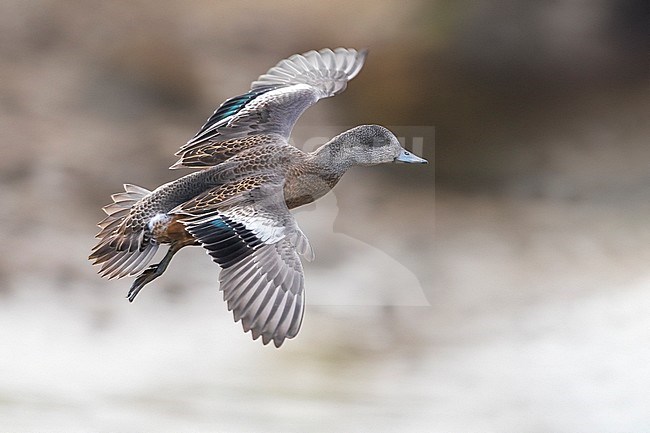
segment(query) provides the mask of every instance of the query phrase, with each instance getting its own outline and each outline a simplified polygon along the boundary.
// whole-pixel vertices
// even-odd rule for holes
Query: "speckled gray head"
[[[415,163],[427,163],[427,160],[417,156],[403,148],[393,133],[385,127],[378,125],[362,125],[346,131],[333,139],[330,143],[337,143],[340,148],[341,153],[350,165],[373,165],[392,162]]]

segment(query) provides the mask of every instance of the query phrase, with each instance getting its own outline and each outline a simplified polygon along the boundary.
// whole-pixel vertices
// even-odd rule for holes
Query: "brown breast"
[[[184,225],[179,220],[181,216],[174,215],[168,223],[163,227],[158,228],[154,226],[153,232],[156,240],[161,243],[171,243],[183,245],[194,245],[198,244],[192,235],[186,230]]]
[[[323,196],[333,188],[339,180],[341,176],[332,174],[318,175],[312,174],[292,173],[286,177],[284,191],[285,201],[289,209],[292,209],[310,203]]]

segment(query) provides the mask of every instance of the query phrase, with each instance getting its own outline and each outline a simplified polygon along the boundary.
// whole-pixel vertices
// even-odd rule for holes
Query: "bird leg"
[[[162,275],[168,266],[174,254],[180,250],[185,245],[181,244],[172,243],[163,259],[157,264],[153,264],[143,271],[136,279],[132,285],[128,293],[127,297],[131,303],[143,287],[150,282]]]

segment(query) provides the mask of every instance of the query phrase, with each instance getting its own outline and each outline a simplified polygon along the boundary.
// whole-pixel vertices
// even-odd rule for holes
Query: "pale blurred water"
[[[324,264],[307,266],[308,304],[303,331],[279,350],[251,341],[232,320],[217,292],[217,273],[207,256],[198,248],[180,254],[163,278],[145,289],[133,305],[123,298],[129,282],[106,282],[91,278],[92,269],[83,268],[84,278],[56,282],[31,274],[18,279],[0,306],[0,373],[0,416],[3,431],[18,432],[222,431],[245,432],[265,431],[482,432],[644,432],[650,426],[648,372],[650,349],[641,343],[650,339],[650,273],[641,271],[649,256],[629,236],[643,226],[637,218],[585,209],[582,205],[517,201],[502,203],[444,193],[437,196],[436,252],[429,257],[432,273],[419,275],[429,306],[377,305],[363,297],[351,306],[349,296],[334,306],[324,290],[354,290],[359,274],[373,273],[389,282],[394,266],[372,266],[365,256],[355,256],[355,250],[341,252],[357,269]],[[298,215],[308,234],[322,216],[326,221],[336,200],[325,201],[320,208]],[[538,229],[518,230],[533,223],[541,205],[547,206],[545,220],[553,227],[540,238]],[[593,237],[594,228],[613,223],[612,214],[626,224],[609,238]],[[331,234],[313,233],[315,250],[324,249]],[[409,287],[392,285],[395,294]],[[65,290],[52,290],[63,283]]]

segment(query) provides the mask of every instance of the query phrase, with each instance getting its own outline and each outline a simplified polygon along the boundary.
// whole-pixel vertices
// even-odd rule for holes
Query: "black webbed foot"
[[[173,256],[184,245],[180,244],[172,244],[160,263],[152,265],[143,271],[136,279],[132,285],[127,295],[128,300],[132,302],[143,287],[150,282],[162,275],[167,268]]]
[[[134,302],[133,301],[139,292],[144,286],[158,277],[164,272],[164,267],[162,270],[158,263],[150,266],[141,273],[136,279],[132,285],[128,293],[127,297],[130,302]]]

